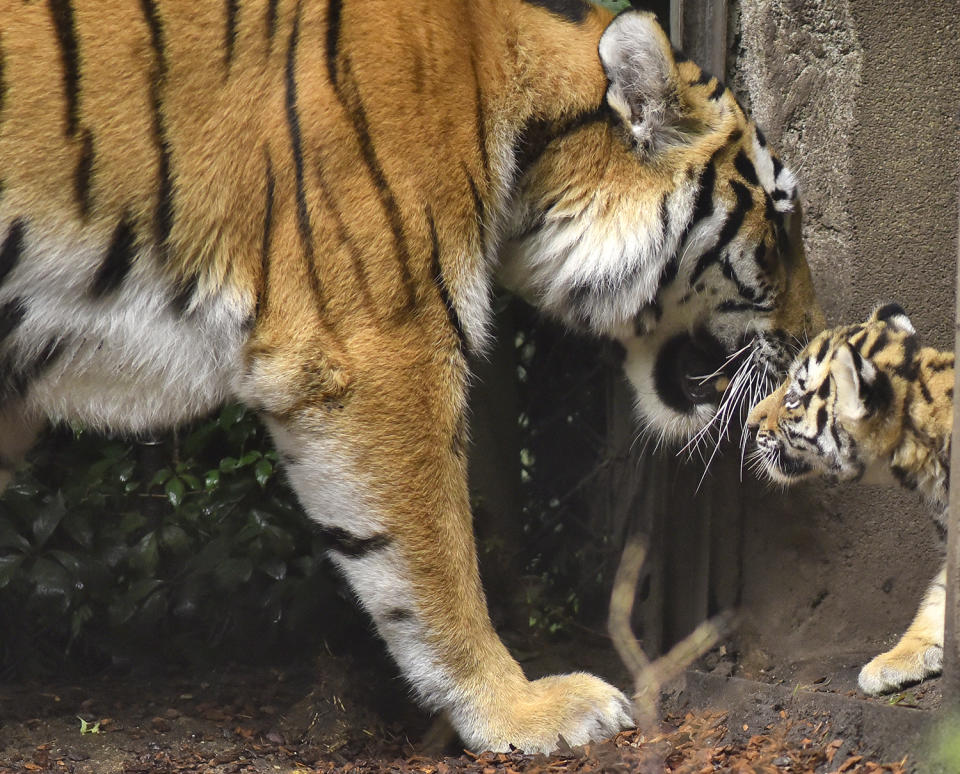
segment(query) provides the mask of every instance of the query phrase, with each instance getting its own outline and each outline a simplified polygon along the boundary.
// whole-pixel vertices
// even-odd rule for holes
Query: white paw
[[[906,684],[919,681],[939,673],[942,669],[943,651],[940,645],[928,645],[921,649],[915,650],[897,647],[876,657],[863,667],[859,675],[858,682],[862,692],[871,695],[877,695],[894,691]]]
[[[475,750],[488,749],[496,751],[508,750],[512,746],[527,753],[548,753],[557,749],[560,735],[571,747],[611,737],[620,731],[634,726],[631,701],[620,691],[593,675],[582,673],[547,677],[528,683],[510,707],[502,707],[497,718],[483,719],[471,729],[460,727],[465,742]]]

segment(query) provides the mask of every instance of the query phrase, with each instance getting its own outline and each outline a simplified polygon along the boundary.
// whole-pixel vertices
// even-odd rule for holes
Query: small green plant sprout
[[[92,723],[85,720],[81,717],[77,716],[80,721],[80,731],[81,735],[92,734],[100,734],[100,721],[98,720]]]

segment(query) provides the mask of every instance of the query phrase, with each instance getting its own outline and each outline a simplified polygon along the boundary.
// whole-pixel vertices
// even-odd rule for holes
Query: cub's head
[[[607,80],[599,104],[562,122],[530,128],[530,143],[535,149],[527,160],[502,273],[505,284],[575,328],[620,339],[626,350],[625,370],[634,387],[641,422],[657,434],[676,439],[687,439],[713,422],[742,421],[742,412],[783,374],[799,342],[823,327],[800,240],[800,213],[794,177],[779,160],[729,89],[672,49],[668,39],[651,14],[629,10],[612,19],[599,40],[599,60]]]
[[[913,326],[901,307],[891,303],[878,308],[864,324],[840,327],[822,332],[805,347],[790,367],[785,382],[752,409],[747,425],[757,433],[755,458],[759,467],[777,482],[790,483],[812,475],[824,475],[837,480],[859,479],[870,465],[885,456],[901,434],[903,415],[899,409],[918,346]]]

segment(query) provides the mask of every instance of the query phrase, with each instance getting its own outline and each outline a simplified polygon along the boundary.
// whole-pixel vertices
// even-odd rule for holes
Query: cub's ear
[[[893,303],[888,303],[877,308],[873,314],[873,319],[879,321],[885,322],[889,327],[898,332],[909,334],[915,334],[915,329],[906,312],[899,304]]]
[[[655,150],[657,146],[674,134],[680,117],[675,101],[678,79],[670,42],[652,13],[628,10],[618,15],[603,33],[599,43],[599,55],[609,82],[606,97],[609,106],[621,117],[638,148],[645,151]]]
[[[876,378],[876,369],[872,363],[864,359],[848,345],[844,344],[835,351],[830,367],[830,372],[835,381],[837,390],[836,407],[837,414],[841,419],[856,420],[864,418],[869,412],[868,404],[872,386]]]

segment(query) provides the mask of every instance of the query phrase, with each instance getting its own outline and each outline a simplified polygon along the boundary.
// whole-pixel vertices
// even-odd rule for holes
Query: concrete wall
[[[805,214],[805,242],[821,299],[831,324],[862,319],[878,301],[896,300],[906,308],[924,340],[942,348],[952,347],[953,295],[957,249],[960,88],[960,0],[740,0],[731,4],[729,82],[786,161],[799,175]],[[742,600],[747,615],[743,639],[743,660],[748,673],[775,666],[784,679],[814,679],[845,663],[854,667],[904,630],[940,560],[941,546],[926,510],[910,495],[895,490],[852,485],[830,489],[812,485],[789,494],[748,483],[744,502]],[[797,666],[784,674],[784,663]]]

